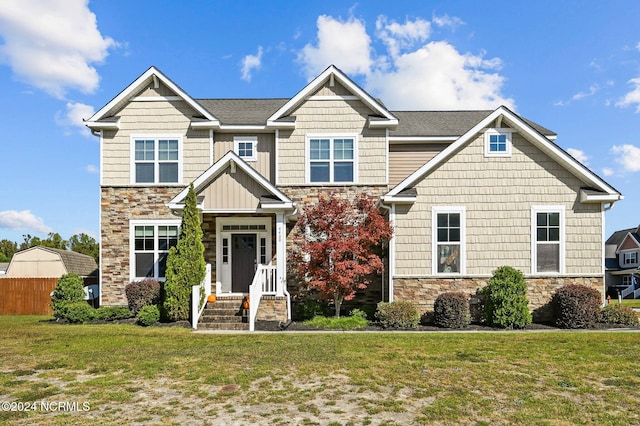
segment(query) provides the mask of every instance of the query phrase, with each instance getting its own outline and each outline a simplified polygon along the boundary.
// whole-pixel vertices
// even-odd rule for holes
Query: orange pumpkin
[[[208,302],[212,303],[216,302],[216,295],[211,294],[211,295],[208,296],[207,299]]]
[[[243,303],[243,308],[245,309],[249,309],[250,305],[248,300],[245,300]]]

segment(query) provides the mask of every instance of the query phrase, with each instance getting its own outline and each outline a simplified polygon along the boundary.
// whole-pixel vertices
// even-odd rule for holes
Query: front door
[[[248,293],[250,285],[255,274],[256,268],[256,234],[232,234],[231,238],[232,248],[232,293]]]

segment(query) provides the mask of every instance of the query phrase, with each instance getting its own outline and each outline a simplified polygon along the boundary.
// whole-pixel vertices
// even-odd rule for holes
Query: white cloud
[[[89,9],[87,0],[1,0],[0,5],[0,36],[4,42],[0,47],[0,61],[9,64],[16,78],[40,89],[58,98],[63,98],[68,90],[72,89],[91,94],[97,89],[99,82],[99,75],[92,65],[101,63],[106,57],[109,49],[118,45],[113,39],[104,36],[99,32],[95,15]]]
[[[382,44],[385,51],[377,54],[363,21],[353,18],[343,21],[324,15],[317,18],[318,40],[316,45],[307,44],[297,56],[308,79],[312,79],[332,63],[348,74],[364,76],[364,88],[374,95],[381,97],[389,107],[400,109],[493,109],[503,104],[515,110],[515,101],[501,94],[505,79],[498,73],[503,63],[500,58],[485,58],[485,52],[476,55],[460,52],[452,45],[445,41],[429,41],[433,23],[420,18],[401,24],[380,15],[376,22],[375,41]],[[449,26],[462,24],[461,20],[445,16],[432,18],[437,26]]]
[[[613,146],[612,151],[616,156],[616,162],[620,164],[625,171],[632,172],[636,172],[640,171],[640,148],[633,145],[627,144],[619,145]]]
[[[99,168],[96,166],[92,164],[85,166],[85,170],[87,173],[94,174],[95,174],[99,172]]]
[[[384,16],[379,16],[376,22],[376,36],[381,39],[386,46],[388,51],[392,58],[397,58],[402,50],[413,48],[415,43],[424,42],[429,38],[431,31],[431,22],[420,19],[413,21],[406,21],[405,24],[399,24],[394,21],[390,21]]]
[[[395,70],[389,71],[380,70],[373,73],[367,78],[367,89],[383,99],[390,108],[415,109],[493,109],[500,105],[505,105],[515,110],[515,101],[500,94],[505,78],[494,72],[500,66],[500,61],[496,59],[485,60],[482,56],[459,53],[455,47],[444,41],[429,42],[428,44],[413,52],[404,54],[395,60]]]
[[[629,80],[629,83],[634,86],[632,90],[616,103],[616,106],[621,107],[627,107],[631,105],[636,105],[636,112],[640,114],[640,78],[636,78]]]
[[[569,154],[585,166],[589,164],[589,158],[584,151],[577,149],[572,148],[568,148],[567,151]]]
[[[611,176],[615,173],[613,169],[608,168],[604,168],[603,167],[602,172],[606,178],[607,177]]]
[[[318,36],[317,45],[307,44],[298,55],[298,61],[302,63],[305,75],[310,80],[319,74],[331,64],[335,65],[347,74],[358,75],[365,75],[369,73],[372,65],[371,52],[371,40],[366,31],[365,23],[353,17],[346,21],[341,21],[325,15],[320,15],[317,20]]]
[[[94,113],[94,109],[92,106],[80,103],[67,102],[65,112],[58,111],[55,117],[56,124],[69,129],[75,129],[85,136],[91,136],[90,130],[85,126],[83,120],[91,117]]]
[[[45,225],[43,219],[34,215],[28,210],[20,211],[8,210],[6,211],[0,211],[0,228],[5,228],[15,230],[20,230],[33,231],[45,234],[52,232],[51,228]]]
[[[447,14],[438,17],[435,13],[432,16],[432,20],[433,24],[439,27],[449,27],[455,30],[457,27],[465,24],[466,23],[457,17],[451,17]]]
[[[257,70],[261,67],[261,63],[263,52],[262,46],[258,46],[258,51],[256,55],[248,55],[243,58],[242,63],[242,72],[241,79],[247,81],[251,81],[251,74],[253,70]]]

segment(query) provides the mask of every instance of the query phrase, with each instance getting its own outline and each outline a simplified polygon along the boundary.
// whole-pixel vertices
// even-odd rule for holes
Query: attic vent
[[[329,85],[330,87],[334,87],[335,84],[334,79],[334,74],[331,74],[330,76]]]

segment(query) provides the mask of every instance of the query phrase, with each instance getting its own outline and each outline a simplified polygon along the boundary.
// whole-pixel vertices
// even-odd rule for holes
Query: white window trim
[[[507,128],[489,128],[484,133],[484,157],[512,157],[512,137],[513,129]],[[506,135],[506,152],[490,152],[490,135]]]
[[[130,267],[130,282],[144,280],[146,277],[136,277],[135,251],[135,226],[154,226],[154,238],[157,240],[158,235],[157,230],[157,226],[176,226],[179,228],[181,225],[181,219],[177,219],[173,220],[129,220],[129,239],[130,251],[129,255]],[[158,244],[154,244],[154,278],[164,282],[164,278],[157,278],[158,274],[157,266],[158,252]]]
[[[443,276],[453,275],[458,276],[466,274],[466,206],[432,206],[432,275]],[[442,273],[438,272],[438,257],[437,224],[437,215],[443,213],[460,213],[460,271],[455,273]]]
[[[305,180],[306,184],[315,185],[321,185],[328,186],[335,185],[340,186],[352,184],[357,184],[359,179],[358,173],[359,163],[358,145],[359,143],[357,134],[349,133],[342,134],[340,133],[331,133],[323,134],[309,134],[305,135]],[[349,138],[354,140],[353,176],[353,182],[334,182],[333,169],[334,160],[333,154],[333,139]],[[327,182],[312,182],[310,176],[311,172],[310,147],[310,139],[330,139],[330,159],[328,160],[330,164],[330,180]]]
[[[620,265],[624,267],[633,267],[638,265],[638,261],[640,257],[640,254],[639,254],[637,249],[628,249],[630,250],[626,250],[620,251]],[[636,255],[636,262],[632,263],[625,263],[625,255],[629,254],[633,254],[634,252]]]
[[[245,161],[249,162],[253,162],[257,161],[257,154],[258,140],[257,136],[234,136],[234,152],[241,158]],[[252,151],[253,155],[250,157],[240,156],[239,147],[240,142],[248,142],[252,143]]]
[[[183,181],[183,136],[178,134],[132,134],[130,137],[130,182],[132,185],[143,186],[164,186],[181,185]],[[159,182],[159,174],[158,141],[162,139],[173,139],[178,140],[178,182]],[[135,141],[140,139],[152,139],[155,141],[154,146],[154,182],[144,183],[140,183],[136,182],[136,176],[135,167],[136,163],[135,156]]]
[[[565,274],[566,266],[566,233],[565,206],[559,205],[550,205],[546,206],[543,205],[539,206],[532,206],[531,209],[531,265],[531,275],[541,275],[545,276],[552,275],[558,275]],[[559,272],[537,272],[537,213],[559,213],[560,227],[559,256]]]

